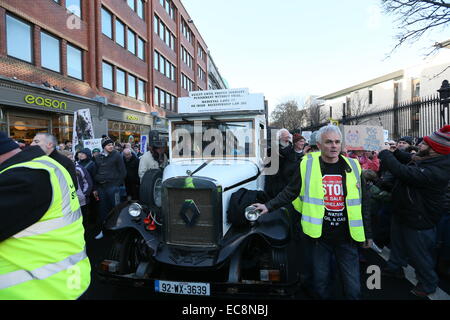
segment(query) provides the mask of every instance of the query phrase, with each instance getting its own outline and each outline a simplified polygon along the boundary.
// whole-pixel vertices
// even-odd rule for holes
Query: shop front
[[[123,143],[139,144],[142,135],[148,135],[153,125],[153,117],[145,113],[140,113],[136,111],[122,108],[115,106],[108,106],[106,113],[107,120],[108,134],[109,137],[116,142]]]
[[[77,96],[60,93],[56,91],[42,88],[36,85],[29,85],[19,82],[2,79],[0,81],[0,130],[6,133],[12,138],[16,140],[24,140],[27,144],[31,143],[34,136],[40,132],[45,132],[52,133],[57,139],[59,143],[72,140],[73,126],[73,115],[76,110],[83,109],[90,109],[93,114],[96,112],[98,103],[89,99],[80,98]]]

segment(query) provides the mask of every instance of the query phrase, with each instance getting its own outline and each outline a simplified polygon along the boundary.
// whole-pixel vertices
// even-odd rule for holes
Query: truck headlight
[[[139,217],[142,211],[142,207],[137,203],[133,203],[129,206],[128,211],[128,212],[133,218]]]
[[[257,220],[261,214],[256,208],[257,207],[251,206],[247,206],[245,210],[245,216],[248,221],[253,222]]]

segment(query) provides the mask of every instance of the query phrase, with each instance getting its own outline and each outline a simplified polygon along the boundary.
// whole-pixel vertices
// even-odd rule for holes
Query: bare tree
[[[291,100],[280,104],[276,106],[275,110],[271,114],[271,126],[281,128],[285,128],[291,131],[297,129],[301,127],[304,116],[304,111],[299,109],[298,104],[295,100]]]
[[[351,121],[355,125],[360,124],[366,122],[360,117],[369,111],[369,104],[368,97],[364,97],[359,94],[359,92],[358,92],[351,98],[350,105],[350,112],[349,116],[357,118]]]
[[[443,28],[448,27],[450,20],[450,2],[443,0],[436,1],[424,0],[381,0],[382,6],[385,12],[396,17],[396,23],[398,23],[398,28],[400,32],[397,36],[398,41],[397,43],[391,52],[391,54],[397,49],[405,43],[411,43],[420,39],[426,33],[439,27]],[[439,48],[438,44],[433,51],[428,54],[430,54]]]
[[[322,109],[322,104],[321,104],[317,102],[313,102],[310,106],[306,106],[307,117],[310,125],[315,126],[324,123],[327,119],[327,115]]]

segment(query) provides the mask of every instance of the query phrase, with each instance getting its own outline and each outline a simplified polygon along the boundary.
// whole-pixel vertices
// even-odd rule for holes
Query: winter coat
[[[94,176],[96,168],[95,167],[95,163],[92,158],[92,154],[90,149],[86,148],[80,151],[88,156],[87,157],[85,160],[79,160],[78,163],[87,169],[92,178]]]
[[[420,230],[430,229],[436,226],[440,219],[444,211],[446,200],[445,196],[450,178],[450,155],[430,158],[414,161],[410,161],[407,165],[402,164],[407,157],[412,160],[412,155],[398,150],[395,153],[385,150],[379,153],[379,158],[396,179],[392,192],[393,214],[397,221],[413,229]]]
[[[139,163],[138,174],[141,181],[144,175],[148,170],[155,169],[165,168],[167,166],[168,162],[167,157],[165,154],[163,155],[164,159],[161,164],[155,160],[151,151],[148,151],[144,153],[144,154],[140,159]]]
[[[76,169],[77,176],[78,182],[79,187],[77,191],[77,195],[80,203],[80,206],[83,206],[89,203],[89,195],[91,194],[93,187],[93,182],[91,177],[89,173],[84,167],[77,163],[75,167]]]
[[[114,150],[109,154],[103,152],[98,155],[94,158],[96,169],[94,175],[94,181],[95,189],[99,186],[119,186],[123,184],[126,176],[126,170],[122,155],[118,151]]]
[[[126,184],[130,183],[131,184],[139,184],[140,180],[139,178],[138,171],[140,161],[135,154],[132,153],[131,156],[130,160],[126,160],[124,156],[124,161],[127,173],[125,181]]]

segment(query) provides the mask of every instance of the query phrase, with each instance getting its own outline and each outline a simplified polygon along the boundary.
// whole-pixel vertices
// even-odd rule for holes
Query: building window
[[[136,11],[139,17],[144,20],[145,15],[144,14],[144,4],[143,0],[137,0],[137,6]]]
[[[81,18],[81,0],[66,0],[66,9],[73,14]]]
[[[32,63],[32,30],[30,25],[23,22],[9,15],[6,15],[7,51],[7,55]],[[18,38],[21,41],[17,41]]]
[[[103,88],[110,90],[113,90],[113,66],[105,62],[103,62],[102,65],[102,70],[103,84]]]
[[[185,90],[189,91],[193,91],[194,84],[192,80],[187,77],[187,76],[182,73],[182,86]]]
[[[369,90],[369,97],[368,95],[369,104],[373,104],[373,91],[371,90]]]
[[[138,99],[145,102],[145,82],[141,80],[138,80]]]
[[[41,65],[45,68],[54,71],[59,72],[61,71],[60,60],[60,40],[44,32],[41,32]]]
[[[128,29],[127,46],[128,52],[129,50],[132,54],[136,54],[136,35],[132,30]]]
[[[420,97],[420,82],[416,82],[418,83],[415,83],[414,87],[414,91],[413,96],[414,98],[419,97]]]
[[[140,38],[138,36],[138,54],[137,54],[140,59],[144,60],[145,58],[145,45],[144,41]]]
[[[126,74],[123,70],[119,69],[117,69],[116,74],[116,89],[118,93],[125,95],[126,93]]]
[[[159,88],[155,87],[154,94],[154,104],[155,106],[159,106]]]
[[[205,81],[206,75],[205,71],[199,66],[198,67],[198,78],[204,81]]]
[[[128,75],[128,96],[135,98],[136,98],[136,77],[132,76],[133,75]]]
[[[68,75],[74,78],[81,80],[83,80],[83,51],[73,46],[68,44],[67,47],[67,69]]]
[[[120,20],[116,19],[115,24],[116,29],[115,32],[115,37],[116,43],[123,47],[125,47],[125,26]]]
[[[160,18],[155,15],[154,18],[154,32],[159,36],[161,40],[165,42],[166,45],[174,51],[175,51],[175,37],[169,29],[165,25]]]
[[[102,9],[102,33],[108,37],[112,39],[112,15],[108,11],[103,8]]]

